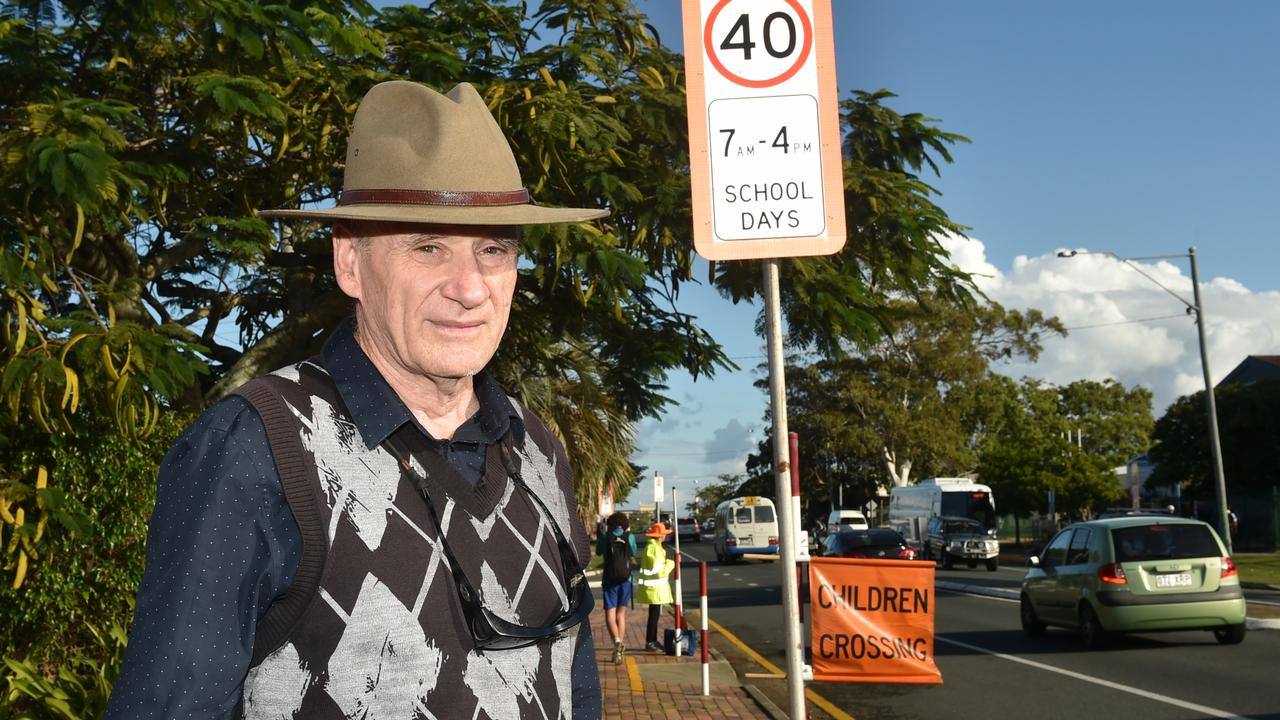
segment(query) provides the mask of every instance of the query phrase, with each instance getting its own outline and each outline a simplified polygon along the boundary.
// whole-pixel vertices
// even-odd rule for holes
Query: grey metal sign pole
[[[798,587],[796,575],[797,518],[793,517],[792,506],[785,385],[779,290],[779,259],[765,259],[764,264],[764,285],[774,459],[773,466],[776,499],[775,506],[779,519],[779,540],[781,556],[782,605],[785,616],[785,643],[790,717],[794,720],[806,718],[803,670],[803,640],[798,610]]]

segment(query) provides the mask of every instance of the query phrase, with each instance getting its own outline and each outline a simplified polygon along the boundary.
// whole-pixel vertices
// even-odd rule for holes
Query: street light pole
[[[1070,258],[1078,255],[1097,254],[1106,255],[1124,263],[1180,301],[1195,315],[1205,390],[1209,430],[1218,512],[1217,523],[1220,534],[1229,554],[1233,551],[1232,539],[1230,535],[1225,480],[1218,426],[1216,403],[1208,358],[1203,309],[1198,272],[1196,249],[1193,245],[1186,254],[1148,256],[1128,258],[1122,257],[1111,251],[1061,251],[1056,254],[1061,258]],[[1194,302],[1189,302],[1137,266],[1131,261],[1178,258],[1190,258]]]
[[[1209,418],[1210,438],[1216,487],[1216,496],[1218,508],[1218,525],[1220,533],[1229,553],[1233,552],[1233,543],[1230,533],[1224,471],[1221,452],[1215,396],[1211,378],[1210,367],[1208,358],[1197,262],[1196,248],[1192,246],[1188,252],[1190,260],[1201,359],[1206,391],[1206,405]]]

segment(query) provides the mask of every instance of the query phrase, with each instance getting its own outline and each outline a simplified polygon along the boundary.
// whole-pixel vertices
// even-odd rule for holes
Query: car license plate
[[[1178,573],[1174,574],[1155,575],[1155,583],[1157,588],[1188,587],[1192,585],[1192,579],[1190,573]]]

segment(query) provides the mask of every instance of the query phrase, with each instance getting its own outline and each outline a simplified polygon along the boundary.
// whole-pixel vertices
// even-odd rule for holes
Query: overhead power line
[[[1122,325],[1149,322],[1168,319],[1181,318],[1186,317],[1186,313],[1135,319],[1093,324],[1065,328],[1069,331]]]

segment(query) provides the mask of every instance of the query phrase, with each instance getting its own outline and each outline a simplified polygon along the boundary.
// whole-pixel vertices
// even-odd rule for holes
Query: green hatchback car
[[[1202,521],[1166,516],[1133,516],[1076,523],[1058,532],[1044,548],[1041,555],[1030,557],[1020,593],[1022,630],[1029,637],[1040,636],[1049,625],[1078,630],[1087,649],[1103,646],[1114,634],[1202,629],[1212,631],[1219,643],[1236,644],[1244,640],[1246,608],[1237,570],[1214,529]]]

